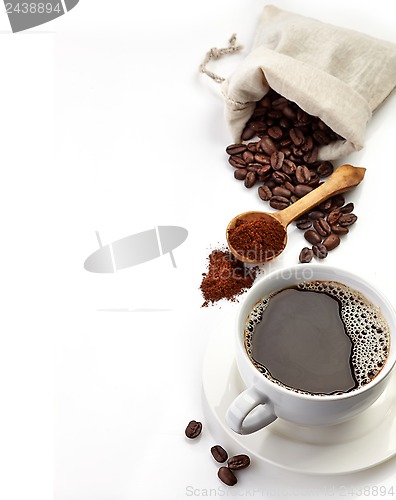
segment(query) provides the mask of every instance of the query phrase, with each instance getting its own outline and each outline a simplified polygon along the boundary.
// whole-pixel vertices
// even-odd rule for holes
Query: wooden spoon
[[[228,244],[231,251],[236,258],[245,263],[252,264],[261,264],[269,261],[276,257],[284,250],[287,240],[287,226],[292,222],[311,209],[332,196],[345,192],[356,186],[363,180],[366,168],[355,167],[348,164],[344,164],[336,169],[332,175],[321,186],[317,187],[293,204],[278,212],[273,213],[269,213],[258,211],[250,211],[238,215],[231,220],[227,227],[226,235]],[[237,221],[242,220],[247,221],[256,220],[261,219],[277,224],[276,230],[284,234],[283,243],[279,248],[275,248],[261,255],[256,255],[252,258],[242,255],[230,243],[229,238],[230,232],[235,228]]]

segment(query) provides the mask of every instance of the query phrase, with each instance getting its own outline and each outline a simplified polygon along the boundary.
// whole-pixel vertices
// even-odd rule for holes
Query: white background
[[[211,67],[227,77],[247,53],[265,1],[241,0],[145,2],[82,0],[73,11],[47,25],[12,35],[5,12],[0,15],[0,47],[2,64],[0,129],[1,149],[0,211],[3,267],[0,280],[2,296],[0,367],[1,383],[1,487],[4,499],[109,500],[184,499],[193,490],[196,497],[219,494],[245,497],[255,487],[260,497],[276,498],[279,487],[289,496],[298,495],[300,486],[335,487],[335,496],[341,496],[340,485],[396,487],[395,458],[370,471],[339,477],[311,477],[290,473],[262,463],[251,467],[233,490],[221,490],[208,449],[218,441],[207,429],[201,398],[201,371],[205,348],[217,325],[237,311],[237,304],[226,303],[203,309],[199,286],[210,249],[225,242],[225,226],[236,213],[265,207],[255,193],[234,180],[223,149],[232,141],[223,118],[222,103],[217,86],[197,70],[208,48],[224,46],[235,31],[245,51]],[[364,183],[347,197],[355,203],[359,222],[326,262],[353,270],[372,280],[396,304],[393,240],[394,189],[393,184],[396,99],[393,94],[377,112],[368,126],[365,149],[343,160],[368,169]],[[97,248],[96,230],[104,244],[158,225],[181,225],[190,231],[187,241],[174,252],[178,268],[174,269],[168,256],[110,275],[90,274],[82,268],[85,258]],[[389,1],[273,1],[280,7],[396,42]],[[290,227],[288,248],[271,269],[295,264],[303,243],[302,234]],[[193,444],[184,438],[184,427],[193,418],[204,422],[204,435]],[[121,312],[116,309],[165,309],[157,312]]]

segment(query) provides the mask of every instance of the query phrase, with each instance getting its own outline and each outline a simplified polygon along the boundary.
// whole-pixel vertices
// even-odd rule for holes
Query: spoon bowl
[[[259,211],[251,211],[242,213],[233,218],[229,223],[227,227],[226,234],[227,241],[231,252],[236,258],[244,263],[258,265],[270,261],[281,254],[285,247],[287,242],[287,228],[289,224],[314,207],[333,196],[347,191],[358,185],[363,180],[366,168],[356,167],[348,164],[344,164],[336,169],[330,177],[322,184],[291,205],[284,209],[274,213],[270,213]],[[237,231],[239,226],[244,223],[253,221],[258,221],[258,225],[269,229],[277,234],[278,242],[273,249],[270,245],[263,251],[256,248],[245,248],[245,244],[240,246],[244,248],[237,248],[232,242],[234,231]],[[245,225],[246,243],[256,235]],[[265,241],[265,233],[261,236]],[[254,231],[257,233],[257,226]]]

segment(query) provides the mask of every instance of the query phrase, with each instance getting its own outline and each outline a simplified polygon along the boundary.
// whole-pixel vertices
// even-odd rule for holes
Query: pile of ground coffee
[[[208,271],[204,273],[200,289],[204,298],[203,308],[222,299],[226,299],[232,301],[236,301],[238,296],[253,285],[255,279],[257,274],[257,268],[247,267],[241,262],[235,258],[229,250],[223,249],[216,249],[211,252],[208,258]]]
[[[267,260],[266,258],[279,254],[282,250],[284,246],[285,231],[282,225],[271,217],[265,218],[261,217],[253,220],[237,219],[234,229],[229,230],[228,235],[228,239],[231,246],[239,255],[258,261]]]

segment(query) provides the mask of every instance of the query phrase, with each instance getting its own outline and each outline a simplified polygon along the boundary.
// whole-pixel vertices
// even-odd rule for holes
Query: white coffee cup
[[[329,425],[341,423],[355,416],[373,404],[386,388],[396,361],[396,318],[394,308],[382,293],[364,279],[343,269],[321,264],[302,264],[273,272],[257,281],[247,293],[238,311],[236,325],[236,362],[242,378],[247,387],[231,404],[226,415],[226,420],[231,429],[240,434],[250,434],[270,424],[278,417],[298,425]],[[376,377],[366,385],[353,391],[337,395],[317,395],[297,392],[275,383],[260,373],[250,360],[244,345],[244,333],[247,317],[257,302],[272,293],[297,284],[303,281],[316,281],[336,281],[360,292],[370,301],[380,309],[390,328],[390,350],[385,365]]]

